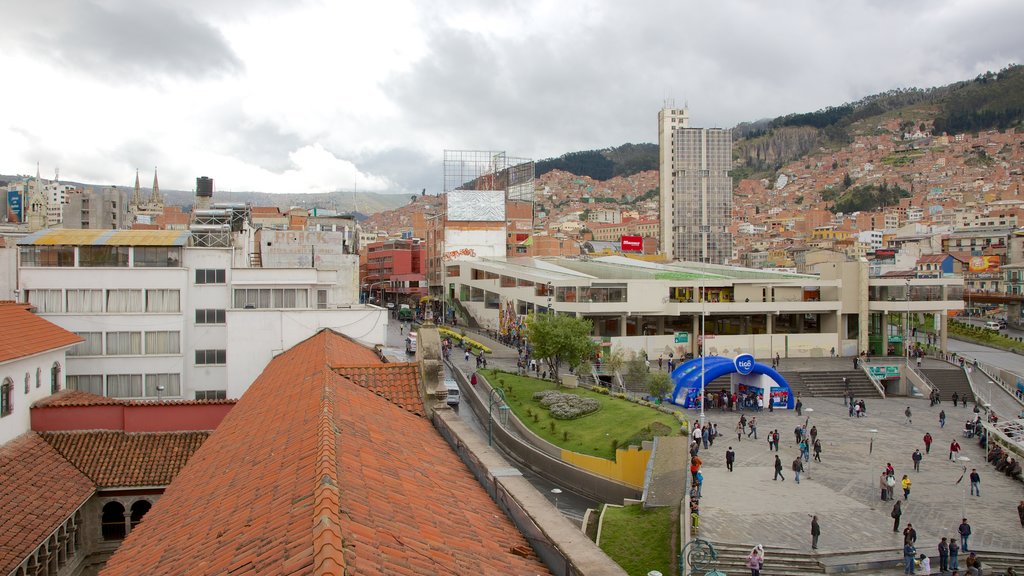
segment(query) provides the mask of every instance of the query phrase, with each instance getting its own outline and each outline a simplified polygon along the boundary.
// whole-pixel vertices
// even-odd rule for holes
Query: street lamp
[[[966,456],[958,456],[957,460],[960,462],[962,469],[962,473],[961,477],[958,481],[962,486],[962,495],[961,518],[966,517],[965,511],[966,491],[968,482],[964,482],[967,475],[967,463],[971,460]]]
[[[906,280],[905,300],[906,304],[906,321],[904,333],[904,353],[906,365],[910,367],[910,349],[908,349],[910,337],[910,289],[911,281],[909,277]]]
[[[489,392],[488,407],[488,445],[492,446],[492,409],[497,405],[499,409],[499,418],[502,426],[507,425],[508,412],[510,409],[508,405],[503,390],[496,388],[491,388]]]
[[[810,427],[811,415],[815,409],[812,408],[807,408],[803,410],[808,414],[805,425],[808,431],[808,439],[810,436]],[[812,458],[808,458],[806,473],[806,478],[809,479],[811,478],[810,471]],[[809,445],[808,448],[808,454],[813,450],[813,446]]]
[[[162,394],[165,390],[166,389],[164,385],[157,385],[156,388],[157,393],[158,397],[158,402],[162,401]]]
[[[868,457],[869,465],[868,467],[869,471],[869,486],[873,484],[875,480],[873,476],[874,471],[871,467],[872,462],[873,444],[875,436],[879,430],[875,429],[870,429],[866,431],[868,431],[871,435],[869,446],[869,453]]]
[[[550,490],[554,497],[554,505],[556,509],[557,512],[558,510],[558,497],[562,492],[562,490],[556,487]]]

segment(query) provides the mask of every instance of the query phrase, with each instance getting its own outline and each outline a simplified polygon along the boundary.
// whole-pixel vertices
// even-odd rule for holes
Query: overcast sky
[[[221,191],[318,192],[353,189],[387,192],[441,191],[444,149],[503,150],[514,156],[541,159],[567,152],[657,140],[656,115],[667,98],[689,106],[692,126],[731,127],[739,122],[822,108],[893,88],[937,86],[1024,61],[1024,3],[1017,0],[819,1],[710,0],[706,2],[635,0],[377,1],[163,0],[0,0],[0,67],[5,81],[0,97],[0,173],[34,173],[37,161],[48,178],[59,165],[62,179],[131,186],[137,168],[147,186],[157,165],[164,188],[193,189],[196,175],[212,176]]]

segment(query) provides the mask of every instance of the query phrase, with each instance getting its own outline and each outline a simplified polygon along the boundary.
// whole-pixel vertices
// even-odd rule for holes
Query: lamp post
[[[873,459],[872,457],[873,451],[873,444],[875,436],[879,430],[876,429],[869,429],[868,431],[871,435],[870,439],[868,460],[869,466],[868,465],[869,473],[869,486],[873,484],[875,480],[873,476],[873,470],[871,467]]]
[[[805,427],[807,427],[808,433],[808,439],[810,439],[810,429],[811,415],[815,409],[812,408],[807,408],[803,410],[808,414],[805,424]],[[810,471],[812,458],[809,457],[807,462],[806,475],[807,479],[811,479]],[[809,444],[808,449],[808,454],[813,450],[813,446]]]
[[[910,337],[910,289],[911,281],[909,277],[906,280],[905,296],[906,308],[906,322],[904,332],[904,353],[906,365],[909,367],[911,365],[910,360],[910,349],[908,349]]]
[[[971,460],[966,456],[958,456],[957,461],[959,461],[962,468],[962,474],[960,480],[958,481],[962,486],[961,518],[966,517],[965,511],[966,495],[967,485],[969,481],[967,477],[967,463]],[[966,478],[968,482],[963,482]]]
[[[507,413],[509,409],[504,393],[501,389],[495,388],[491,388],[489,392],[488,405],[488,445],[492,446],[492,424],[493,420],[492,413],[492,409],[497,405],[499,409],[499,417],[503,426],[507,423]]]
[[[556,509],[557,512],[558,510],[558,497],[562,492],[563,491],[559,488],[555,487],[549,491],[553,494],[554,500],[554,505]]]
[[[157,393],[158,397],[158,402],[162,402],[162,394],[165,390],[165,386],[163,385],[157,385],[156,388]]]

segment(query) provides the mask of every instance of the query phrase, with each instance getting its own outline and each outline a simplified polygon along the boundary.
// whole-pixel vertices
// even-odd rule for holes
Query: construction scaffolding
[[[510,157],[503,151],[484,151],[444,150],[444,193],[456,190],[492,190],[504,192],[506,200],[534,202],[534,191],[535,167],[531,159]]]

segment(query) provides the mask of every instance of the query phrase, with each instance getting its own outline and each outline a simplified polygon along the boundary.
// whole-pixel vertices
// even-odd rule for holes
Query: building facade
[[[732,163],[732,148],[731,131],[717,128],[690,128],[687,111],[664,107],[659,113],[659,162],[661,194],[662,247],[669,259],[722,264],[732,259],[732,236],[730,231],[732,208],[732,181],[729,175]]]

